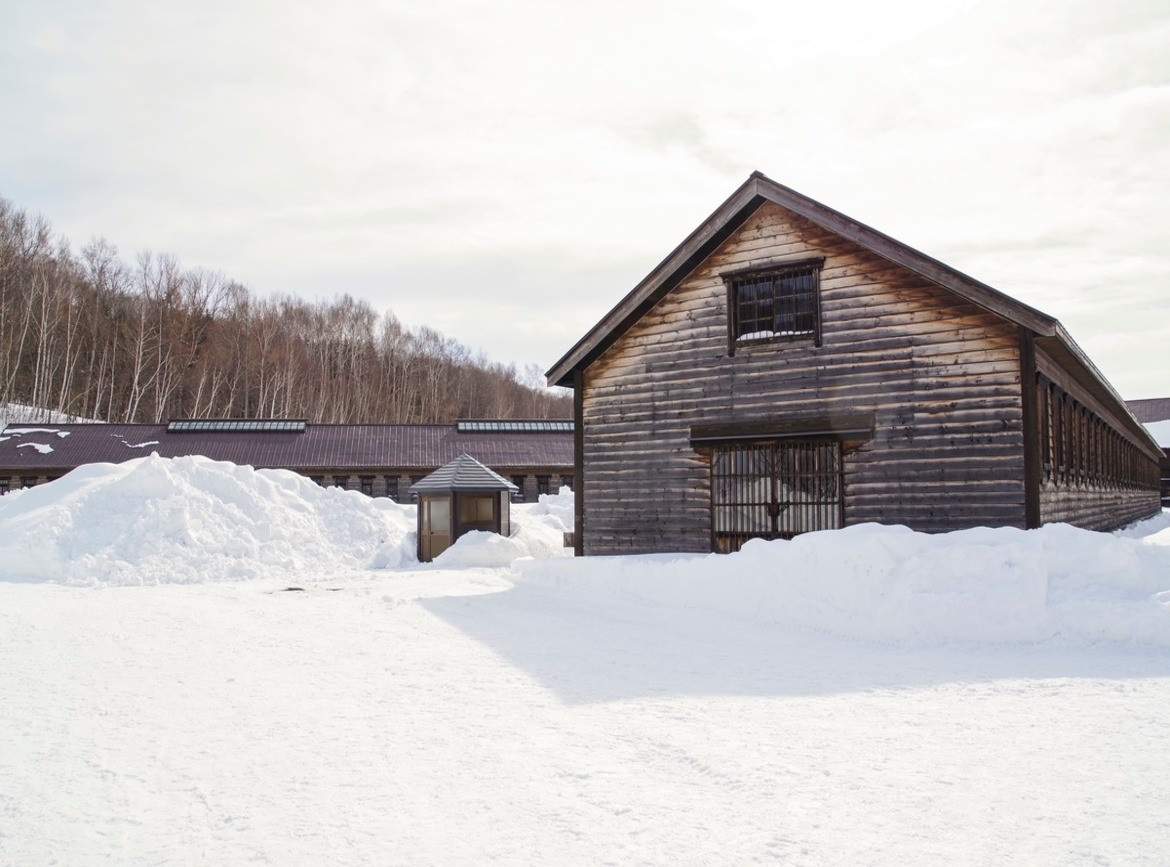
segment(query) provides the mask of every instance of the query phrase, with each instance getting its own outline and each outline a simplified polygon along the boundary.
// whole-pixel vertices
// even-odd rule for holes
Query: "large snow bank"
[[[164,459],[155,454],[123,463],[86,465],[49,484],[11,492],[0,498],[0,580],[122,584],[193,583],[268,577],[306,582],[357,570],[420,568],[416,556],[416,507],[332,487],[324,488],[291,471],[254,469],[200,457]],[[573,513],[571,492],[513,508],[512,537],[470,532],[435,561],[440,568],[505,567],[517,558],[563,556],[563,516]]]
[[[306,579],[347,570],[396,565],[413,559],[414,510],[385,499],[373,500],[358,493],[322,487],[288,470],[259,470],[200,457],[165,459],[153,455],[119,464],[86,465],[49,484],[0,496],[0,578],[22,581],[52,581],[70,584],[186,583],[270,577]]]
[[[932,536],[902,527],[863,525],[836,531],[807,534],[790,541],[751,541],[733,555],[657,555],[516,563],[520,582],[550,586],[562,591],[638,597],[658,605],[717,611],[754,621],[822,631],[850,638],[917,645],[951,642],[1031,642],[1057,639],[1081,645],[1105,640],[1170,648],[1170,529],[1135,539],[1054,525],[1035,530],[980,528]],[[1157,518],[1153,530],[1166,523]]]

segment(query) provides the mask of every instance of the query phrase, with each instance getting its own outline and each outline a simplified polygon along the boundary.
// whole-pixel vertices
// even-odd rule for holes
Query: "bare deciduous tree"
[[[446,422],[459,418],[555,418],[569,415],[570,398],[545,388],[538,368],[531,364],[521,375],[427,326],[410,331],[390,312],[379,314],[369,303],[345,294],[312,304],[287,295],[255,300],[247,289],[219,274],[200,270],[184,271],[173,256],[142,253],[130,269],[118,258],[116,249],[104,239],[93,240],[75,257],[42,218],[32,218],[0,198],[0,403],[19,402],[67,413],[118,421],[153,421],[176,417],[302,417],[315,422]]]

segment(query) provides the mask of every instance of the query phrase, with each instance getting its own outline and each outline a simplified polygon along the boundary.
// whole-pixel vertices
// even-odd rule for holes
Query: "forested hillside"
[[[391,313],[379,314],[367,303],[345,295],[313,304],[294,297],[256,297],[245,287],[217,272],[182,268],[173,256],[142,253],[129,265],[104,239],[90,242],[77,253],[43,220],[0,199],[0,403],[16,402],[109,421],[151,422],[180,417],[293,417],[318,422],[443,422],[465,417],[528,418],[569,417],[571,399],[545,391],[536,365],[523,372],[494,362],[430,328],[406,329]]]

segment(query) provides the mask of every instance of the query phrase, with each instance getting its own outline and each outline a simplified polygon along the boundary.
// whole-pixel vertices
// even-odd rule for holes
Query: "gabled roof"
[[[585,370],[633,325],[712,254],[765,203],[772,202],[952,292],[959,297],[1034,333],[1038,344],[1054,355],[1077,379],[1099,399],[1116,407],[1119,416],[1130,430],[1153,445],[1148,433],[1133,417],[1124,402],[1058,320],[948,266],[864,224],[776,182],[756,171],[720,206],[583,337],[546,374],[549,384],[573,388],[573,373]]]
[[[467,491],[508,491],[514,493],[520,489],[467,454],[463,454],[454,460],[443,466],[411,486],[408,492],[413,493]]]
[[[258,467],[311,470],[393,468],[429,471],[467,452],[497,468],[571,467],[573,463],[573,433],[564,431],[522,431],[460,432],[455,424],[384,425],[374,424],[305,424],[303,431],[173,431],[165,424],[12,424],[0,432],[0,468],[15,470],[67,470],[86,463],[104,462],[117,463],[157,452],[162,457],[197,455]]]
[[[914,249],[843,214],[774,181],[757,171],[741,186],[547,372],[549,384],[571,387],[573,370],[583,370],[605,351],[613,342],[683,280],[750,218],[761,205],[770,201],[953,292],[963,298],[1041,336],[1055,336],[1060,325],[1055,319]]]

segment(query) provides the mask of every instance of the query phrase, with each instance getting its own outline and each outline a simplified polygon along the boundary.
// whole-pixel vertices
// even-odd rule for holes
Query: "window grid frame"
[[[721,274],[727,293],[728,337],[729,355],[733,356],[739,347],[812,341],[819,348],[823,342],[821,291],[821,274],[824,258],[807,259],[773,263]],[[801,286],[787,281],[806,281],[809,285]],[[756,290],[750,299],[745,297],[747,290]],[[769,287],[764,294],[758,290],[765,286]]]

